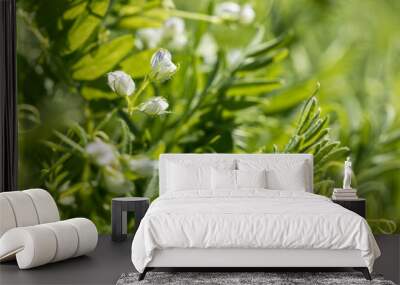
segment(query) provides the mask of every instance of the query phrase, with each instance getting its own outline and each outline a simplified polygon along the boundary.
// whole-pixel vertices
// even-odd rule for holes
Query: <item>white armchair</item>
[[[97,244],[98,236],[97,230],[95,226],[90,220],[83,218],[77,218],[61,221],[55,201],[47,191],[40,189],[29,189],[31,190],[7,192],[0,193],[0,262],[16,258],[18,265],[20,269],[26,269],[82,255],[94,250]]]

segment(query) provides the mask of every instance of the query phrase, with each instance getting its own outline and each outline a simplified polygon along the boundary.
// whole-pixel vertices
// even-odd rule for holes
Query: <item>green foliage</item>
[[[102,21],[102,18],[105,14],[109,5],[109,0],[95,0],[85,5],[84,11],[83,8],[80,14],[74,19],[71,27],[67,33],[67,40],[65,49],[63,50],[65,54],[71,53],[82,47]],[[66,17],[63,19],[69,20],[71,19],[71,13]],[[73,11],[76,13],[78,11]]]
[[[72,67],[73,72],[72,77],[76,80],[92,80],[96,79],[112,69],[118,63],[132,50],[134,42],[133,41],[133,37],[130,35],[123,35],[125,36],[118,37],[108,42],[104,43],[96,49],[83,56],[80,60],[75,63]]]
[[[399,81],[400,75],[398,67],[400,50],[396,42],[400,35],[398,27],[400,23],[398,15],[400,8],[398,1],[387,1],[379,2],[371,0],[363,1],[363,6],[350,1],[337,1],[333,2],[323,1],[288,1],[284,0],[273,6],[272,14],[279,15],[273,23],[273,30],[279,31],[291,28],[296,36],[292,38],[289,47],[291,54],[286,70],[294,82],[318,79],[323,87],[318,97],[321,105],[330,117],[331,132],[334,137],[349,147],[355,174],[353,180],[360,196],[367,198],[367,214],[370,225],[375,232],[389,233],[400,230],[400,198],[399,139],[398,132],[400,121]],[[337,181],[336,186],[340,185],[341,173],[332,168],[330,175]]]
[[[150,72],[150,58],[156,49],[136,46],[135,30],[148,26],[159,26],[172,14],[196,20],[188,28],[192,43],[199,43],[202,36],[218,22],[216,18],[207,14],[163,8],[158,2],[129,4],[101,0],[91,1],[87,0],[77,1],[64,0],[50,24],[36,17],[49,17],[52,11],[43,5],[24,1],[19,2],[19,20],[26,39],[32,40],[32,47],[39,39],[43,44],[38,46],[35,54],[31,50],[19,49],[19,56],[27,60],[27,67],[20,70],[21,86],[39,86],[44,93],[33,100],[21,93],[20,99],[40,108],[20,108],[33,114],[21,113],[21,120],[28,117],[40,125],[21,138],[22,166],[41,175],[21,178],[21,185],[30,186],[34,184],[48,189],[56,199],[64,217],[85,216],[94,220],[102,233],[109,231],[109,205],[112,197],[123,195],[146,195],[152,198],[157,197],[157,174],[153,165],[161,152],[234,152],[236,147],[232,134],[237,127],[238,111],[254,108],[261,105],[271,93],[280,88],[283,83],[278,73],[267,74],[268,70],[285,58],[289,52],[284,48],[286,36],[273,38],[265,33],[265,29],[255,25],[252,29],[251,41],[244,43],[237,51],[238,55],[234,61],[229,59],[230,49],[219,47],[215,52],[216,60],[210,64],[197,52],[198,46],[189,43],[185,50],[173,52],[173,60],[181,66],[171,81],[161,84],[153,83],[133,94],[133,100],[143,101],[152,96],[166,97],[173,113],[159,117],[150,117],[136,111],[127,111],[125,100],[112,92],[106,84],[105,74],[116,69],[122,69],[134,78],[137,86],[148,84],[146,77]],[[107,149],[115,157],[110,164],[102,164],[89,150],[98,139],[102,141]],[[44,71],[35,82],[25,75],[34,71],[38,66]],[[33,149],[37,149],[37,156],[30,155]]]
[[[309,153],[314,155],[314,192],[326,196],[331,196],[335,181],[329,177],[329,170],[333,167],[343,167],[337,162],[344,159],[349,152],[349,148],[341,146],[340,142],[334,140],[329,137],[328,116],[322,116],[317,99],[315,95],[318,91],[319,85],[314,93],[305,103],[300,113],[294,133],[287,144],[283,148],[283,153]],[[279,152],[278,146],[274,146],[275,152]]]
[[[20,188],[45,187],[52,193],[61,209],[63,217],[84,216],[93,219],[101,232],[110,232],[110,199],[116,196],[146,196],[154,199],[158,194],[158,175],[154,166],[161,152],[221,152],[248,153],[271,150],[268,146],[275,145],[275,152],[305,152],[313,154],[315,167],[314,181],[316,192],[329,196],[333,187],[341,184],[342,159],[349,154],[355,163],[355,182],[361,196],[367,197],[369,223],[374,231],[388,233],[398,230],[400,201],[399,188],[399,101],[384,90],[398,90],[399,73],[389,63],[394,62],[397,49],[391,43],[375,49],[357,49],[359,41],[355,36],[366,32],[344,33],[333,29],[342,25],[359,24],[351,11],[356,11],[352,4],[311,4],[303,0],[289,6],[292,1],[252,1],[257,17],[253,23],[246,26],[231,22],[227,23],[212,14],[217,1],[175,1],[176,8],[162,6],[162,1],[57,0],[18,0],[18,67],[20,138]],[[137,87],[148,84],[139,97],[131,96],[139,103],[157,95],[168,99],[170,113],[162,116],[148,116],[139,111],[128,112],[126,100],[112,92],[107,85],[106,74],[114,70],[123,70],[133,77]],[[150,44],[137,33],[145,27],[162,28],[165,20],[178,17],[185,20],[185,31],[180,33],[188,38],[183,48],[174,47],[168,37]],[[151,56],[159,47],[168,48],[180,69],[171,80],[163,83],[148,83]],[[109,164],[102,164],[88,151],[90,144],[101,139],[115,159]],[[389,47],[391,52],[385,60],[386,68],[374,68],[381,65],[379,53]],[[397,31],[388,27],[384,33],[371,27],[372,36],[388,36]],[[335,9],[341,20],[319,18],[330,9]],[[311,95],[317,79],[323,86],[317,98]],[[206,55],[201,49],[201,43],[207,35],[216,41],[207,43]],[[370,0],[367,7],[377,5],[380,14],[390,13]],[[389,16],[387,25],[398,20]],[[384,87],[380,83],[382,78],[386,79]],[[390,70],[387,76],[382,70]]]

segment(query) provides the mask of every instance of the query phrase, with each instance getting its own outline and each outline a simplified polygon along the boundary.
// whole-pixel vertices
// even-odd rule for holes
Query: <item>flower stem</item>
[[[147,76],[146,76],[138,91],[132,96],[128,96],[126,97],[128,108],[128,113],[131,114],[136,109],[135,107],[135,103],[140,95],[141,95],[146,88],[150,82],[150,81]],[[132,99],[130,98],[133,97]]]
[[[172,9],[168,11],[170,15],[170,16],[174,16],[184,18],[193,20],[197,20],[209,22],[217,24],[222,23],[222,19],[216,16],[212,16],[204,14],[179,10]]]
[[[130,96],[126,96],[125,98],[127,103],[127,110],[130,115],[131,113],[131,103]]]

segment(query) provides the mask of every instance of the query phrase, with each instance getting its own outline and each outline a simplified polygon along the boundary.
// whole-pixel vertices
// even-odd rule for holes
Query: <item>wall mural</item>
[[[110,200],[116,196],[144,196],[155,198],[158,192],[157,159],[160,153],[168,152],[223,153],[294,153],[303,152],[315,154],[314,191],[330,197],[334,187],[341,187],[343,180],[343,163],[347,156],[351,157],[353,170],[352,185],[357,188],[359,196],[367,198],[367,215],[369,224],[376,233],[394,233],[400,230],[400,47],[400,34],[400,2],[367,0],[361,3],[349,1],[251,1],[225,2],[221,1],[59,0],[17,0],[19,135],[20,148],[19,165],[19,188],[42,187],[49,190],[58,203],[63,218],[85,216],[94,221],[101,232],[110,232]]]

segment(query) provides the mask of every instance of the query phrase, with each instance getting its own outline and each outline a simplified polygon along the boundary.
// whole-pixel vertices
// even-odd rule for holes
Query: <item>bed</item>
[[[334,203],[330,199],[313,193],[313,156],[308,154],[162,154],[159,161],[159,185],[160,197],[154,200],[136,232],[132,245],[132,261],[136,269],[141,273],[138,279],[143,279],[147,271],[160,267],[166,268],[177,267],[230,267],[238,269],[260,267],[351,267],[362,271],[366,278],[370,280],[374,261],[381,254],[367,222],[362,217]]]

